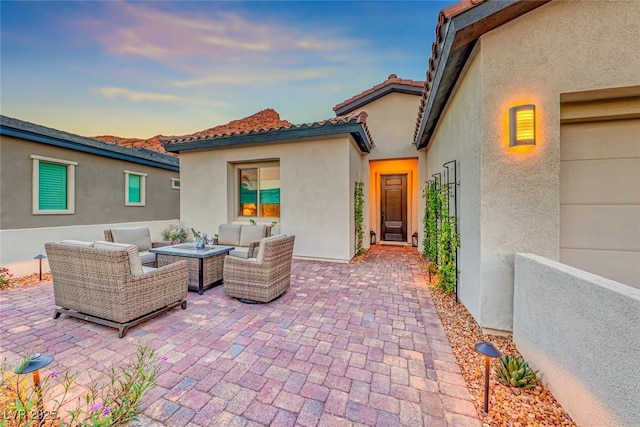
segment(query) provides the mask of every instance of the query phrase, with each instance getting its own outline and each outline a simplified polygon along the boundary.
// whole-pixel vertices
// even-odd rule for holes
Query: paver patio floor
[[[178,426],[274,425],[329,426],[355,425],[404,426],[482,426],[428,291],[413,248],[373,246],[366,263],[359,265],[300,260],[294,260],[291,287],[285,295],[269,304],[246,305],[224,295],[223,285],[209,290],[202,295],[189,292],[187,310],[176,309],[130,329],[125,338],[119,340],[116,330],[65,316],[52,320],[54,308],[52,284],[46,283],[0,292],[0,356],[16,362],[19,354],[40,345],[39,352],[56,355],[51,368],[76,372],[101,371],[104,364],[120,361],[135,353],[137,343],[151,344],[167,357],[156,387],[147,394],[139,424]]]

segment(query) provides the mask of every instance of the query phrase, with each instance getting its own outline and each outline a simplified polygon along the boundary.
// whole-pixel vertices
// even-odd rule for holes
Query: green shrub
[[[4,289],[9,283],[9,279],[14,276],[10,273],[8,268],[4,267],[0,267],[0,289]]]
[[[500,383],[509,386],[524,388],[526,389],[533,388],[539,381],[536,375],[538,371],[533,371],[523,359],[513,357],[508,355],[503,355],[495,366],[495,368],[497,379]]]

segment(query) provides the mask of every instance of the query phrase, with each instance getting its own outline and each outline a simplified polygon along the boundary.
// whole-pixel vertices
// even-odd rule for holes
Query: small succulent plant
[[[495,370],[497,375],[497,379],[501,384],[528,389],[533,387],[540,381],[536,376],[538,371],[533,371],[523,359],[518,358],[507,355],[503,355],[495,366]]]

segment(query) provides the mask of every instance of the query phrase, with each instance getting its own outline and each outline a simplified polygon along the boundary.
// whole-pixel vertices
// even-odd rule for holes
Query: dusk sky
[[[333,106],[383,81],[392,73],[404,79],[424,80],[439,11],[455,1],[389,2],[223,2],[213,1],[183,2],[61,1],[21,2],[4,0],[0,3],[1,23],[1,111],[3,115],[86,136],[109,134],[125,137],[149,138],[157,134],[172,135],[188,134],[250,115],[266,108],[274,108],[285,119],[297,124],[334,117]]]

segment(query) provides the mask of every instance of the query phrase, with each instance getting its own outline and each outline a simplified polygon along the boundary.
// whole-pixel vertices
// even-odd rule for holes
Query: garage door
[[[640,103],[633,100],[628,104],[638,109],[631,115],[628,107],[621,119],[605,114],[591,114],[597,116],[591,120],[583,115],[578,119],[573,116],[573,122],[564,121],[561,126],[560,260],[564,263],[635,287],[640,289],[640,107]],[[596,102],[600,108],[592,103],[590,111],[611,111],[612,100]],[[572,116],[563,111],[563,118]],[[568,107],[563,103],[563,110]]]

